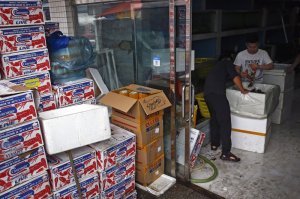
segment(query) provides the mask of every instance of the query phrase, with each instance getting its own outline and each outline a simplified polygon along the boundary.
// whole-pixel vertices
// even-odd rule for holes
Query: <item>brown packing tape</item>
[[[260,136],[266,136],[266,133],[257,132],[253,131],[244,130],[240,129],[232,128],[232,131],[242,133],[255,135]]]

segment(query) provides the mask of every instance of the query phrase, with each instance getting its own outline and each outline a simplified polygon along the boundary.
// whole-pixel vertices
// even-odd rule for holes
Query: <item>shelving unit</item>
[[[256,33],[260,36],[260,41],[262,48],[265,44],[274,42],[272,38],[276,35],[279,37],[279,42],[285,43],[293,33],[293,27],[296,26],[297,20],[293,20],[296,16],[296,11],[284,12],[279,9],[268,10],[266,9],[261,9],[259,10],[204,10],[193,13],[193,49],[196,50],[196,57],[218,57],[223,50],[232,50],[239,51],[244,49],[244,39],[247,34]],[[215,49],[215,51],[209,50],[210,54],[200,49]],[[228,45],[229,41],[233,42]]]

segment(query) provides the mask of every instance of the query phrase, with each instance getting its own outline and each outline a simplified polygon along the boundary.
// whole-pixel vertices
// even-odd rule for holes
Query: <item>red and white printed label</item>
[[[48,169],[48,165],[47,163],[45,151],[44,152],[43,146],[31,151],[29,154],[24,154],[24,157],[20,156],[16,156],[11,159],[8,160],[3,162],[0,162],[0,192],[2,192],[11,188],[19,184],[43,173]]]
[[[99,175],[100,179],[100,186],[101,190],[106,190],[117,184],[121,182],[125,179],[135,174],[135,157],[128,158],[130,159],[125,160],[114,167],[112,167],[112,168],[102,172],[101,171]]]
[[[43,145],[43,141],[40,126],[38,120],[33,120],[33,121],[19,125],[8,128],[5,129],[0,131],[0,161],[2,161],[13,157],[19,155],[23,153],[39,147]]]
[[[33,95],[31,91],[15,95],[2,98],[0,98],[0,128],[3,128],[29,121],[30,121],[37,118],[37,116]]]
[[[72,170],[70,162],[66,153],[62,153],[62,154],[52,156],[48,156],[48,161],[50,169],[51,180],[52,188],[54,191],[58,190],[75,182],[75,180],[72,173]],[[90,152],[84,154],[79,156],[73,155],[74,159],[74,163],[79,180],[80,179],[84,178],[96,172],[97,170],[96,160],[95,156],[95,152],[90,148]]]
[[[95,96],[94,85],[93,80],[85,78],[80,80],[67,83],[63,85],[58,85],[53,88],[58,100],[58,104],[57,102],[59,108],[81,103],[95,98]]]
[[[6,55],[2,55],[1,58],[1,64],[0,62],[1,70],[1,75],[5,78],[12,78],[25,75],[28,75],[32,73],[50,70],[50,63],[48,51],[49,50],[45,49],[43,50],[39,50],[23,53],[18,53]]]
[[[38,106],[37,108],[38,112],[43,112],[52,110],[56,109],[56,100],[55,102],[54,94],[53,93],[50,93],[43,95],[38,98],[37,101],[38,101],[37,106]]]
[[[21,184],[6,191],[0,194],[0,198],[14,199],[25,198],[32,198],[36,199],[47,198],[51,196],[51,194],[52,194],[48,176],[45,172],[44,175],[39,176],[26,182]]]
[[[0,26],[19,26],[28,25],[43,24],[44,22],[44,18],[42,6],[42,2],[40,1],[20,1],[13,0],[9,1],[0,1]]]
[[[124,198],[124,196],[131,194],[135,189],[135,177],[133,176],[129,176],[131,177],[127,178],[123,181],[118,184],[115,185],[106,191],[102,192],[102,199],[119,199]]]
[[[1,54],[18,52],[32,50],[47,48],[46,44],[46,40],[43,26],[37,26],[31,27],[26,27],[4,28],[0,28],[0,52]]]

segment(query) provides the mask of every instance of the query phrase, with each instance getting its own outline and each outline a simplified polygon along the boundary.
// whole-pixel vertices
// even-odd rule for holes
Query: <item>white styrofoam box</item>
[[[232,146],[234,148],[240,149],[248,151],[260,153],[264,153],[265,151],[270,138],[271,132],[271,125],[265,135],[261,135],[251,134],[243,132],[232,130],[231,134]]]
[[[280,94],[279,99],[279,103],[277,107],[275,108],[278,109],[283,109],[285,107],[290,106],[288,105],[292,104],[293,100],[294,88],[291,88],[287,90],[288,91],[282,92]]]
[[[190,128],[190,166],[193,167],[197,157],[200,151],[200,149],[205,137],[205,134],[196,129],[192,128]],[[183,128],[179,130],[179,134],[176,139],[176,162],[181,164],[185,166],[185,129]]]
[[[290,66],[290,64],[279,64],[275,63],[274,65],[274,69],[270,70],[264,70],[263,75],[263,82],[264,84],[268,84],[279,85],[281,90],[281,92],[283,92],[293,87],[294,81],[294,72],[289,72],[288,69]]]
[[[107,107],[98,105],[93,105],[83,104],[81,105],[76,105],[69,107],[49,111],[40,113],[40,121],[46,145],[46,151],[51,155],[90,144],[104,140],[109,139],[111,135],[110,125]]]
[[[272,112],[272,117],[271,119],[272,123],[279,124],[280,124],[284,122],[290,117],[292,109],[292,104],[288,104],[287,106],[282,109],[278,108],[277,107],[273,113]]]
[[[266,133],[268,129],[271,124],[271,117],[260,119],[245,117],[234,114],[231,114],[231,118],[232,128],[237,129],[241,129],[247,131],[251,131],[255,132]]]
[[[262,119],[250,118],[243,117],[231,114],[232,132],[231,137],[232,143],[232,147],[244,150],[261,153],[264,153],[265,149],[266,148],[271,131],[271,117],[266,118]]]
[[[257,118],[263,118],[268,116],[277,106],[280,92],[279,86],[274,85],[260,84],[254,84],[254,86],[248,89],[248,82],[243,82],[243,86],[247,89],[250,90],[254,88],[260,90],[265,93],[258,93],[250,92],[247,94],[243,94],[233,86],[226,89],[226,95],[228,99],[230,106],[231,112],[241,115],[246,116]]]

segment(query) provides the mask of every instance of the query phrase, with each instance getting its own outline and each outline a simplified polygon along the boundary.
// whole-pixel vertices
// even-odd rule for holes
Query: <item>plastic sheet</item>
[[[258,93],[250,92],[247,94],[243,94],[233,86],[226,89],[226,95],[228,99],[230,106],[231,112],[243,116],[255,118],[265,118],[274,111],[279,101],[280,90],[279,86],[274,85],[260,84],[256,84],[252,87],[248,87],[248,83],[243,83],[244,88],[249,89],[247,90],[252,90],[253,88],[261,90],[264,93]]]

